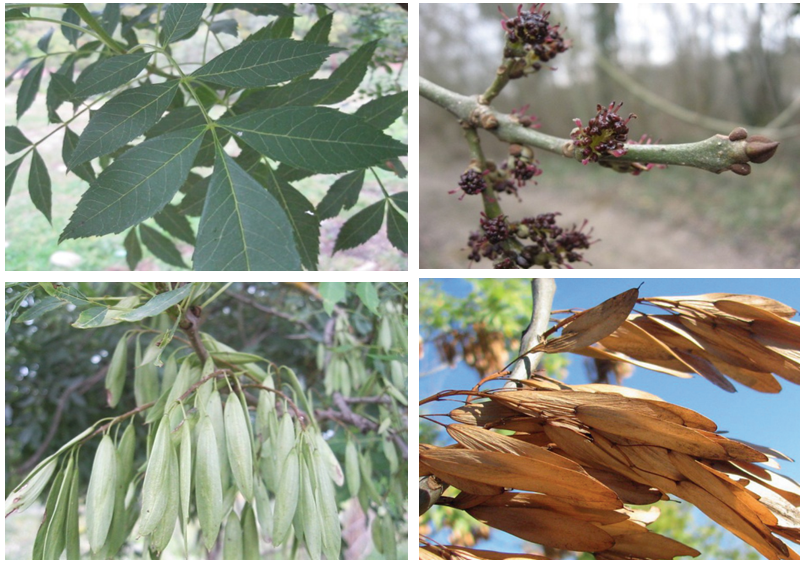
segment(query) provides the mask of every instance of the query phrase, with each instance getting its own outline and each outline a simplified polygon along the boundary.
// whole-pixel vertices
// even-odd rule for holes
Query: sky
[[[800,410],[800,387],[781,379],[783,390],[778,394],[758,393],[735,382],[737,393],[728,393],[702,378],[682,379],[636,367],[633,375],[625,381],[625,385],[652,393],[667,401],[697,411],[716,422],[720,430],[727,430],[729,436],[777,449],[797,461],[793,463],[781,461],[781,473],[799,482]],[[645,278],[587,279],[558,279],[553,309],[588,308],[644,282],[640,290],[640,297],[675,296],[719,292],[759,295],[772,298],[800,310],[800,279],[651,279]],[[438,362],[436,352],[430,343],[426,345],[424,358],[420,363],[420,373],[427,374],[420,381],[421,399],[443,389],[462,389],[473,386],[477,380],[476,373],[462,362],[452,370],[433,371]],[[574,384],[588,383],[583,357],[569,355],[571,360],[566,383]],[[445,293],[463,297],[471,291],[470,283],[460,279],[437,279]],[[639,306],[635,308],[644,312],[658,312],[656,308]],[[528,287],[530,281],[522,278],[521,283]],[[799,321],[798,313],[792,320]]]

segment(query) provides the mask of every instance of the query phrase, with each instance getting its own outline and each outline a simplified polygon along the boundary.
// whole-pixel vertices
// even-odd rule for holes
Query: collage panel
[[[419,306],[419,559],[727,559],[798,559],[799,528],[800,360],[800,282],[798,278],[562,278],[522,279],[434,278],[421,280]]]
[[[5,271],[408,271],[408,117],[409,23],[406,3],[270,3],[207,3],[7,4],[5,11],[6,82]]]
[[[800,269],[799,4],[575,3],[443,3],[420,4],[420,266],[425,269],[535,269],[542,268],[611,269]]]
[[[134,282],[6,283],[6,402],[5,451],[6,483],[5,559],[230,559],[323,560],[406,559],[408,540],[408,286],[404,282]]]

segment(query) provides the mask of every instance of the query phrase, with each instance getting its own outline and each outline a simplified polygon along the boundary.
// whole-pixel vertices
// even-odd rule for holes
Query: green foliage
[[[468,281],[473,288],[466,297],[461,298],[446,294],[439,289],[439,284],[436,280],[422,281],[420,295],[420,320],[424,336],[477,322],[483,322],[489,330],[501,332],[508,338],[520,336],[520,331],[528,325],[531,314],[531,288],[528,280],[473,279]]]
[[[322,213],[290,182],[316,174],[346,172],[363,178],[365,170],[378,166],[406,176],[398,157],[406,155],[407,147],[383,132],[405,113],[407,92],[374,98],[350,113],[318,105],[339,103],[353,96],[372,64],[383,37],[366,38],[327,78],[313,78],[331,55],[345,49],[328,45],[333,15],[322,9],[301,40],[293,36],[299,16],[290,7],[279,4],[181,4],[124,6],[106,5],[101,14],[91,14],[83,4],[71,4],[62,14],[61,34],[76,51],[55,50],[39,60],[27,59],[7,77],[7,84],[24,70],[17,99],[17,119],[30,108],[45,77],[47,115],[50,123],[62,123],[63,102],[72,102],[75,117],[91,110],[88,124],[79,137],[63,124],[55,132],[64,131],[63,156],[69,170],[90,183],[58,241],[123,232],[153,216],[168,236],[150,230],[142,242],[164,261],[182,263],[161,241],[195,243],[196,235],[187,215],[200,216],[193,266],[197,269],[241,268],[258,270],[317,269],[321,219],[333,217],[354,206],[362,185],[348,181],[346,194],[341,197],[339,179],[334,180]],[[236,25],[216,26],[212,16],[236,8],[274,19],[239,44],[188,70],[171,49],[179,41],[215,42],[209,38],[219,33],[237,34]],[[22,160],[32,153],[31,196],[37,208],[51,221],[52,193],[35,148],[41,139],[29,140],[18,127],[6,128],[8,153],[23,151]],[[387,218],[391,244],[407,252],[406,211],[392,210]],[[379,232],[390,197],[400,196],[382,191],[382,198],[372,206],[383,210],[377,227],[360,231],[359,245]],[[6,12],[7,20],[29,21],[44,20],[37,13],[15,8]],[[129,267],[135,267],[142,253],[131,236],[125,245]],[[22,159],[6,166],[7,200]],[[203,185],[190,170],[196,166],[214,170]],[[52,29],[38,40],[39,51],[51,50]],[[233,137],[243,154],[235,159],[225,149]],[[61,67],[47,77],[44,63]],[[81,71],[77,68],[85,57],[93,61]],[[334,245],[336,251],[353,245]],[[173,201],[181,192],[184,201]]]

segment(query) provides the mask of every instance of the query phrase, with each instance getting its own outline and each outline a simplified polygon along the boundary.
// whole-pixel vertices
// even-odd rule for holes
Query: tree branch
[[[547,330],[550,318],[554,296],[556,291],[556,281],[551,278],[536,278],[531,281],[533,306],[531,320],[522,337],[519,354],[523,354],[538,344],[541,335]],[[511,372],[510,379],[525,380],[534,372],[543,356],[542,351],[524,356],[516,362]]]
[[[600,163],[646,163],[687,166],[718,173],[730,170],[740,175],[747,175],[751,171],[749,163],[761,163],[771,158],[779,144],[763,137],[748,137],[743,129],[736,129],[729,135],[716,135],[700,142],[671,145],[626,145],[627,153],[619,157],[600,157]],[[448,110],[468,126],[486,128],[502,141],[526,145],[578,160],[582,158],[570,138],[558,138],[521,126],[513,116],[496,111],[490,106],[480,104],[478,96],[465,96],[448,90],[421,77],[419,90],[422,96]],[[744,135],[735,135],[740,130]]]

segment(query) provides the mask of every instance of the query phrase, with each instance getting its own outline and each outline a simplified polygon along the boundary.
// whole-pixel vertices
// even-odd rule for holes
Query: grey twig
[[[533,304],[531,322],[522,335],[519,355],[537,345],[541,336],[548,328],[556,286],[555,280],[551,278],[534,278],[532,282],[532,294]],[[542,358],[543,352],[537,352],[523,357],[516,362],[512,370],[510,378],[519,380],[526,379],[533,373]]]

